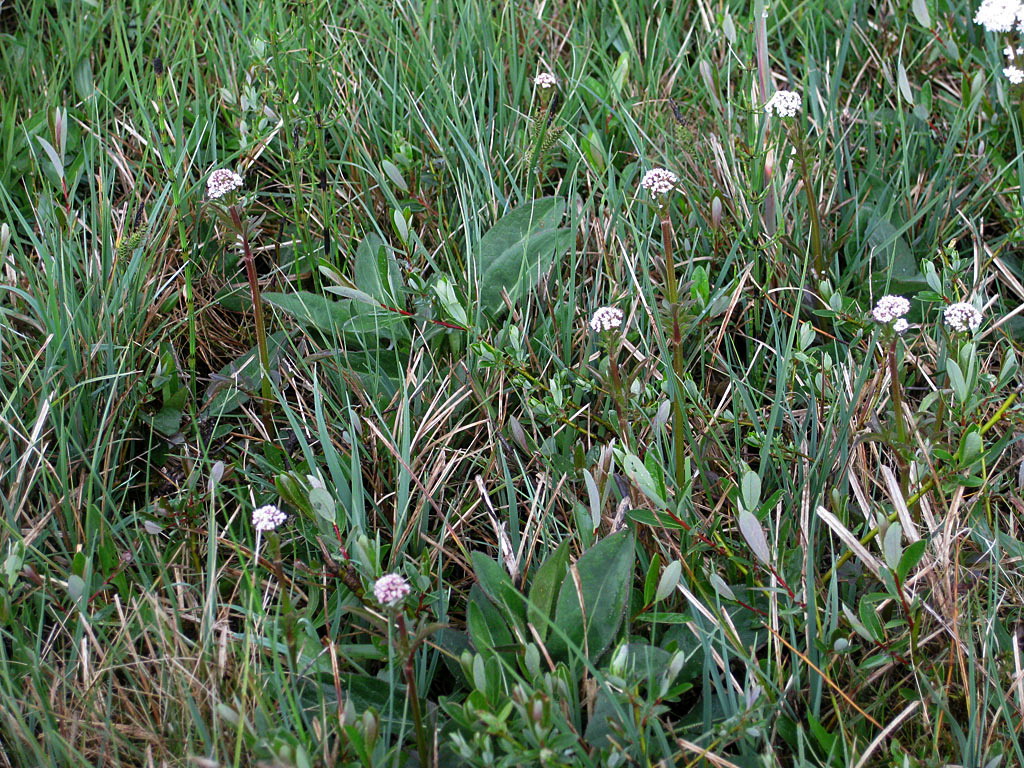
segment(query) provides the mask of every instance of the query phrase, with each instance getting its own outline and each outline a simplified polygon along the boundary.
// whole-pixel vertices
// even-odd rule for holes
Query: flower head
[[[612,307],[601,307],[594,312],[589,324],[592,330],[597,333],[610,330],[621,327],[624,317],[622,310]]]
[[[800,112],[801,106],[801,98],[800,94],[794,91],[784,90],[777,90],[766,104],[764,108],[767,114],[776,114],[780,117],[787,118],[794,117]]]
[[[228,169],[219,169],[212,172],[208,178],[207,187],[207,194],[210,199],[217,199],[239,188],[243,185],[242,177],[238,174]]]
[[[971,304],[963,302],[959,302],[949,305],[943,312],[944,321],[953,331],[965,333],[976,331],[980,325],[983,318],[982,313]]]
[[[383,576],[375,582],[373,589],[375,598],[382,606],[394,606],[410,593],[411,589],[409,584],[404,577],[396,573],[391,573]]]
[[[892,323],[907,314],[910,308],[910,304],[908,300],[901,296],[891,295],[887,295],[880,298],[872,311],[872,315],[876,322],[883,324]]]
[[[897,334],[901,335],[909,329],[909,325],[908,321],[904,318],[897,318],[892,324],[893,331]]]
[[[266,532],[274,530],[287,519],[287,515],[275,505],[266,505],[261,507],[254,509],[252,515],[252,523],[255,529],[259,532]]]
[[[1008,66],[1003,69],[1004,76],[1009,80],[1011,84],[1018,85],[1024,82],[1024,70],[1015,66]]]
[[[534,80],[534,86],[542,90],[552,89],[557,87],[559,82],[557,77],[551,73],[545,72],[537,75]]]
[[[1011,0],[983,0],[974,18],[975,23],[983,26],[988,32],[1010,32],[1024,20],[1024,4]]]
[[[649,191],[652,197],[666,196],[671,192],[677,188],[679,181],[678,176],[672,172],[662,168],[654,168],[646,172],[640,183],[641,188]]]

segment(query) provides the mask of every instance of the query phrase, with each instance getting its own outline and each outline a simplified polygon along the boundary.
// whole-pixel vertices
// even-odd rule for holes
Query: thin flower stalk
[[[229,209],[232,221],[240,235],[243,254],[242,259],[245,266],[253,302],[255,326],[260,364],[261,374],[262,396],[261,410],[266,424],[269,417],[269,410],[272,399],[272,391],[269,373],[270,369],[268,345],[259,283],[255,267],[255,261],[249,240],[248,229],[243,223],[237,206],[233,205]]]
[[[687,425],[682,403],[682,386],[684,365],[681,332],[678,314],[678,286],[674,261],[674,235],[667,210],[662,209],[661,226],[666,269],[667,297],[670,307],[672,363],[676,389],[676,395],[672,398],[673,406],[673,422],[675,470],[676,481],[682,486],[686,481],[685,458],[685,442],[683,438]]]

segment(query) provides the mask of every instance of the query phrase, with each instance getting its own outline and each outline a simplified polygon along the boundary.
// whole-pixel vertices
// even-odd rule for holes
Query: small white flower
[[[780,117],[787,118],[794,117],[799,114],[801,107],[801,97],[799,93],[787,90],[780,90],[775,92],[771,99],[766,103],[764,108],[767,114],[776,114]]]
[[[1024,55],[1024,46],[1017,46],[1015,49],[1012,45],[1007,45],[1003,51],[1004,55],[1008,60],[1012,60],[1017,56]]]
[[[1024,82],[1024,70],[1015,66],[1010,66],[1003,69],[1003,75],[1012,83],[1010,84],[1018,85]]]
[[[228,169],[219,169],[212,172],[208,178],[207,187],[207,194],[210,199],[217,199],[239,188],[243,185],[242,177],[238,174]]]
[[[375,582],[373,589],[375,598],[382,606],[393,606],[399,602],[411,592],[410,584],[400,574],[392,573],[383,576]]]
[[[872,315],[876,322],[883,324],[892,323],[907,314],[910,308],[910,304],[908,300],[901,296],[891,295],[887,295],[880,298],[872,311]]]
[[[267,505],[254,509],[252,515],[252,524],[258,532],[266,532],[274,530],[287,519],[287,515],[275,505]]]
[[[545,90],[557,87],[559,82],[557,77],[551,73],[545,72],[537,75],[534,80],[535,87]]]
[[[648,190],[653,197],[666,196],[678,187],[679,180],[676,174],[663,168],[654,168],[646,172],[640,183],[641,188]]]
[[[909,324],[907,320],[903,318],[899,318],[893,322],[892,327],[894,332],[901,335],[906,332],[909,328]]]
[[[969,303],[961,302],[949,305],[943,312],[944,321],[952,330],[963,333],[976,331],[980,325],[983,318],[982,313]]]
[[[610,330],[621,327],[624,317],[622,310],[614,307],[601,307],[594,312],[589,324],[592,330],[596,333]]]
[[[983,0],[974,18],[975,23],[983,26],[988,32],[1010,32],[1024,17],[1024,4],[1011,0]]]

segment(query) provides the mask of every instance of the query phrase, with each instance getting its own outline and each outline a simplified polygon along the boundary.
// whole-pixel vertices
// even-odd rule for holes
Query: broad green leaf
[[[664,508],[668,505],[661,493],[655,479],[645,464],[636,455],[627,452],[623,458],[623,469],[632,482],[650,499]]]
[[[332,494],[324,488],[316,487],[310,490],[308,496],[309,503],[317,514],[329,523],[336,523],[336,503]]]
[[[552,657],[566,660],[570,659],[570,648],[585,652],[591,661],[596,662],[611,644],[617,634],[627,607],[634,563],[634,539],[631,531],[625,530],[607,537],[596,544],[581,556],[575,567],[579,585],[571,573],[565,577],[559,592],[555,613],[556,623],[562,633],[551,633],[548,640],[548,649]]]
[[[906,581],[908,575],[919,563],[925,551],[927,542],[923,539],[920,539],[912,543],[905,549],[895,570],[898,578],[901,583]]]
[[[677,559],[672,561],[667,564],[661,576],[655,596],[655,602],[659,602],[667,597],[674,592],[679,583],[682,569],[682,565],[681,561]]]
[[[894,523],[890,524],[885,533],[882,544],[883,553],[886,563],[891,569],[895,569],[898,565],[902,555],[902,529],[899,523]]]
[[[525,598],[515,587],[508,573],[498,562],[481,552],[472,552],[472,561],[474,573],[481,588],[493,603],[503,608],[506,616],[514,618],[519,626],[525,627],[526,615]]]
[[[764,531],[756,515],[742,508],[738,514],[738,525],[741,533],[754,555],[765,565],[771,565],[770,551]]]
[[[979,427],[975,425],[969,428],[964,434],[961,440],[959,452],[959,458],[962,465],[966,466],[971,464],[982,454],[983,448],[983,440],[981,436]]]
[[[70,599],[77,604],[81,602],[86,589],[86,583],[82,577],[74,574],[69,576],[67,583],[67,589]]]
[[[479,652],[508,649],[513,646],[513,637],[502,615],[501,611],[486,595],[477,583],[471,587],[469,604],[467,608],[467,628],[474,646]]]
[[[909,81],[906,69],[902,61],[899,61],[897,68],[897,81],[899,91],[904,101],[912,106],[914,102],[912,90]]]
[[[652,557],[645,576],[643,592],[643,601],[645,605],[649,605],[654,601],[661,570],[661,559],[659,554],[655,553]]]
[[[537,571],[533,579],[529,593],[529,604],[527,608],[528,621],[533,625],[542,640],[548,635],[549,627],[548,621],[553,618],[555,603],[568,568],[569,540],[565,538],[554,552],[550,554]]]
[[[389,180],[403,192],[408,193],[408,185],[402,176],[401,172],[395,164],[387,160],[382,160],[381,167]]]
[[[741,501],[744,509],[751,512],[757,510],[760,504],[761,486],[761,481],[757,473],[749,470],[743,474],[741,482]]]
[[[263,293],[264,301],[290,315],[300,324],[309,325],[328,335],[344,334],[350,339],[365,343],[368,338],[376,337],[394,340],[410,338],[406,318],[401,314],[354,300],[334,301],[322,295],[303,291],[292,293]]]
[[[947,359],[946,364],[946,371],[951,387],[958,402],[963,403],[968,399],[969,393],[965,378],[959,365],[951,359]]]
[[[924,28],[931,28],[931,22],[926,0],[912,0],[911,6],[914,14],[917,20]]]
[[[680,522],[672,518],[669,514],[645,509],[632,509],[627,512],[627,518],[641,524],[656,527],[680,530],[684,530],[685,526]]]
[[[573,242],[574,235],[570,230],[557,228],[564,215],[565,201],[554,198],[544,198],[518,208],[505,215],[482,237],[477,247],[480,279],[480,303],[483,310],[494,315],[501,314],[504,306],[501,297],[502,289],[506,291],[513,302],[518,300],[539,281],[540,277],[549,269],[554,259],[567,251]]]

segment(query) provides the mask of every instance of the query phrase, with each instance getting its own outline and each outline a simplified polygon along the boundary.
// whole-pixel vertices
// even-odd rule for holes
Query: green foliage
[[[1005,41],[972,23],[977,3],[642,3],[565,3],[234,1],[198,16],[190,3],[0,3],[0,744],[9,765],[546,766],[694,765],[815,766],[1022,765],[1019,731],[1020,457],[1024,270],[1019,251],[1024,155],[1021,91],[1003,76]],[[235,222],[203,193],[215,167],[242,173],[245,221]],[[237,232],[246,232],[269,332],[265,364]],[[912,302],[903,333],[871,319],[876,299],[901,292]],[[802,92],[803,110],[790,121],[765,115],[764,100],[779,86]],[[984,312],[976,333],[946,327],[942,309],[963,300]],[[655,165],[678,174],[678,190],[654,201],[637,183]],[[384,573],[408,579],[409,596],[380,606],[372,587]],[[253,531],[252,508],[273,502],[289,515],[276,531]],[[601,305],[624,310],[621,331],[593,333],[587,323]],[[557,73],[558,89],[535,90],[537,72]]]

